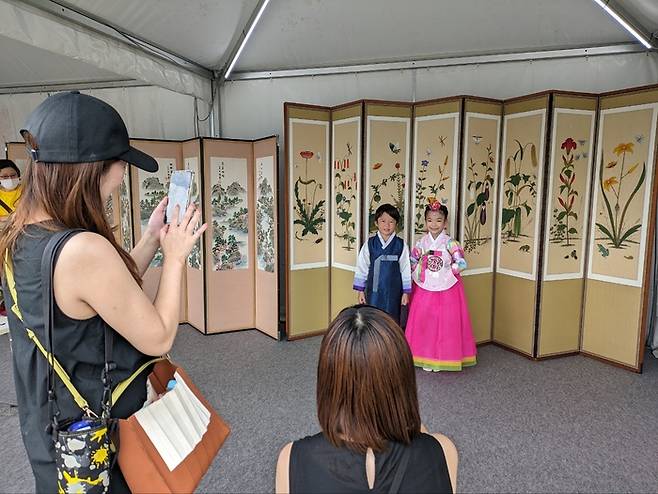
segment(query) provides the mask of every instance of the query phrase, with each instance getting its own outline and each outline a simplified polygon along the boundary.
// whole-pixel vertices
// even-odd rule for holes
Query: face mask
[[[0,180],[0,185],[6,190],[13,190],[18,187],[20,181],[19,177],[14,179],[6,179]]]

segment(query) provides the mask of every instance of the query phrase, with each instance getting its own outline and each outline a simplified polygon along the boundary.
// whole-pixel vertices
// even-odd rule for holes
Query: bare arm
[[[75,236],[63,247],[55,272],[55,295],[60,308],[71,317],[83,319],[97,314],[141,352],[151,355],[162,355],[170,350],[178,328],[180,305],[180,290],[186,258],[195,242],[205,229],[205,225],[195,233],[193,224],[198,224],[199,213],[190,208],[180,226],[172,225],[161,232],[161,242],[165,256],[159,290],[154,303],[150,301],[133,278],[118,254],[106,239],[98,235],[86,232]]]
[[[283,447],[279,455],[276,468],[275,491],[276,494],[288,494],[290,490],[289,483],[289,467],[292,444],[292,441]]]

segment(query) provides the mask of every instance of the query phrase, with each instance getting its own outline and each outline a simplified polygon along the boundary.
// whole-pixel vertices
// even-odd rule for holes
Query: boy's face
[[[383,237],[387,238],[391,235],[395,233],[397,224],[396,220],[393,217],[386,213],[384,213],[376,220],[376,224],[379,232]]]

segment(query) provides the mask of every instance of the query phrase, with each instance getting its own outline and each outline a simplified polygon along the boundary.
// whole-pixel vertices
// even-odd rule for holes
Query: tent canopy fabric
[[[415,0],[404,2],[393,0],[271,0],[235,68],[234,72],[281,70],[486,54],[597,46],[635,42],[634,38],[591,0]],[[212,71],[220,71],[227,63],[232,50],[241,41],[246,24],[259,4],[258,0],[142,0],[138,2],[127,0],[26,0],[0,0],[0,65],[0,88],[81,82],[138,80],[210,101]],[[610,5],[623,10],[647,33],[658,31],[658,3],[654,0],[610,0]],[[131,35],[207,69],[205,77],[139,48]],[[92,18],[124,33],[123,40],[106,36],[59,14],[65,9]]]

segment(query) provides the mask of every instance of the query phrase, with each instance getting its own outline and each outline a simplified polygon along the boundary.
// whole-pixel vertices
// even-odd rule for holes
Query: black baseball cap
[[[80,163],[101,161],[115,159],[122,160],[148,172],[158,171],[158,163],[154,158],[130,146],[128,132],[122,119],[114,108],[100,99],[74,91],[58,93],[47,98],[30,114],[24,127],[20,132],[28,144],[34,162],[59,163]],[[36,142],[32,144],[32,137]]]

